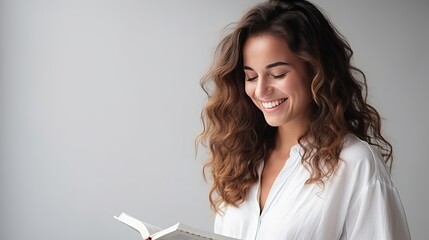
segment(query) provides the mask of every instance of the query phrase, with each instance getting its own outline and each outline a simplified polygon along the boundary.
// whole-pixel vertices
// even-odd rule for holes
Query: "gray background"
[[[199,0],[166,1],[132,0],[103,1],[99,0],[0,0],[0,225],[0,239],[105,239],[141,239],[136,233],[112,218],[123,211],[156,225],[165,227],[180,221],[211,231],[213,218],[207,199],[208,184],[203,181],[201,167],[206,154],[203,149],[196,155],[193,140],[201,130],[200,113],[205,97],[199,86],[199,79],[209,67],[216,44],[225,32],[222,28],[238,19],[250,6],[259,1]],[[429,89],[427,74],[429,65],[428,1],[410,0],[349,1],[317,0],[318,5],[324,8],[334,23],[349,40],[355,52],[354,63],[367,74],[370,90],[370,102],[377,107],[384,118],[384,132],[395,148],[393,177],[401,194],[414,240],[429,236],[429,188],[427,184],[428,158],[426,154],[429,116],[428,100],[423,96]]]

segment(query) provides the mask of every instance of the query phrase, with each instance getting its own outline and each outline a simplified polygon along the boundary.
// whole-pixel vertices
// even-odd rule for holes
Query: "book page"
[[[145,222],[143,222],[151,236],[155,233],[155,234],[160,231],[162,231],[162,228],[155,226]]]
[[[153,240],[216,240],[218,239],[209,238],[184,232],[179,231],[176,231],[172,232],[162,236],[153,238]]]
[[[186,225],[181,223],[177,223],[171,227],[158,232],[152,235],[152,240],[232,240],[235,238],[232,238],[216,234],[211,232],[207,232],[203,230],[192,227]]]
[[[186,233],[194,235],[195,239],[202,240],[212,239],[213,240],[238,240],[238,239],[225,236],[217,234],[213,232],[208,232],[204,230],[193,227],[180,223],[179,222],[178,228],[182,233]],[[190,239],[194,239],[194,238],[190,238]],[[201,238],[196,238],[199,237]]]
[[[199,229],[180,223],[178,223],[168,228],[162,230],[158,227],[145,223],[125,213],[123,213],[118,217],[115,216],[115,218],[132,228],[138,231],[144,239],[148,239],[149,237],[153,240],[237,240],[237,239],[220,235],[210,232]]]
[[[143,239],[147,239],[150,235],[149,231],[145,225],[144,223],[133,217],[125,213],[121,213],[119,217],[114,216],[114,218],[115,218],[128,226],[139,232],[143,238]]]

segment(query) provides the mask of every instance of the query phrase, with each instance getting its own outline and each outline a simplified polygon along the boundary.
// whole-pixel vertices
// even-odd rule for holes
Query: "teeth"
[[[262,102],[263,107],[269,109],[273,108],[283,103],[283,101],[284,103],[286,99],[280,99],[282,100],[278,100],[267,102]]]

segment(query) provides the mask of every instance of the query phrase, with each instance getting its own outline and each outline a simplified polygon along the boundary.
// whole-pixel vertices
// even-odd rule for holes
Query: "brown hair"
[[[308,168],[311,174],[306,183],[322,183],[332,175],[338,163],[344,137],[347,133],[351,133],[363,140],[378,147],[387,163],[392,160],[392,147],[381,134],[381,119],[377,111],[367,103],[367,91],[366,78],[362,71],[351,65],[353,52],[348,43],[317,7],[307,1],[289,0],[271,0],[254,7],[238,22],[232,30],[220,43],[216,51],[213,65],[201,81],[201,85],[208,96],[208,100],[202,112],[202,118],[204,129],[196,140],[209,148],[210,156],[204,168],[205,172],[210,171],[213,182],[209,196],[211,205],[217,212],[221,203],[236,205],[245,199],[249,187],[258,180],[258,167],[273,147],[277,128],[268,125],[260,111],[245,93],[242,48],[249,36],[264,33],[273,34],[284,39],[291,50],[303,59],[312,78],[311,86],[312,98],[311,109],[307,131],[300,137],[299,142],[304,151],[302,161]]]

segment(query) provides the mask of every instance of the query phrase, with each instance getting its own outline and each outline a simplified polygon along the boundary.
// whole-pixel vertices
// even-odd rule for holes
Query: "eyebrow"
[[[276,62],[272,63],[266,66],[265,68],[268,69],[279,66],[287,65],[291,65],[290,63],[284,62]],[[254,71],[253,70],[251,67],[244,65],[244,70],[250,70]]]

